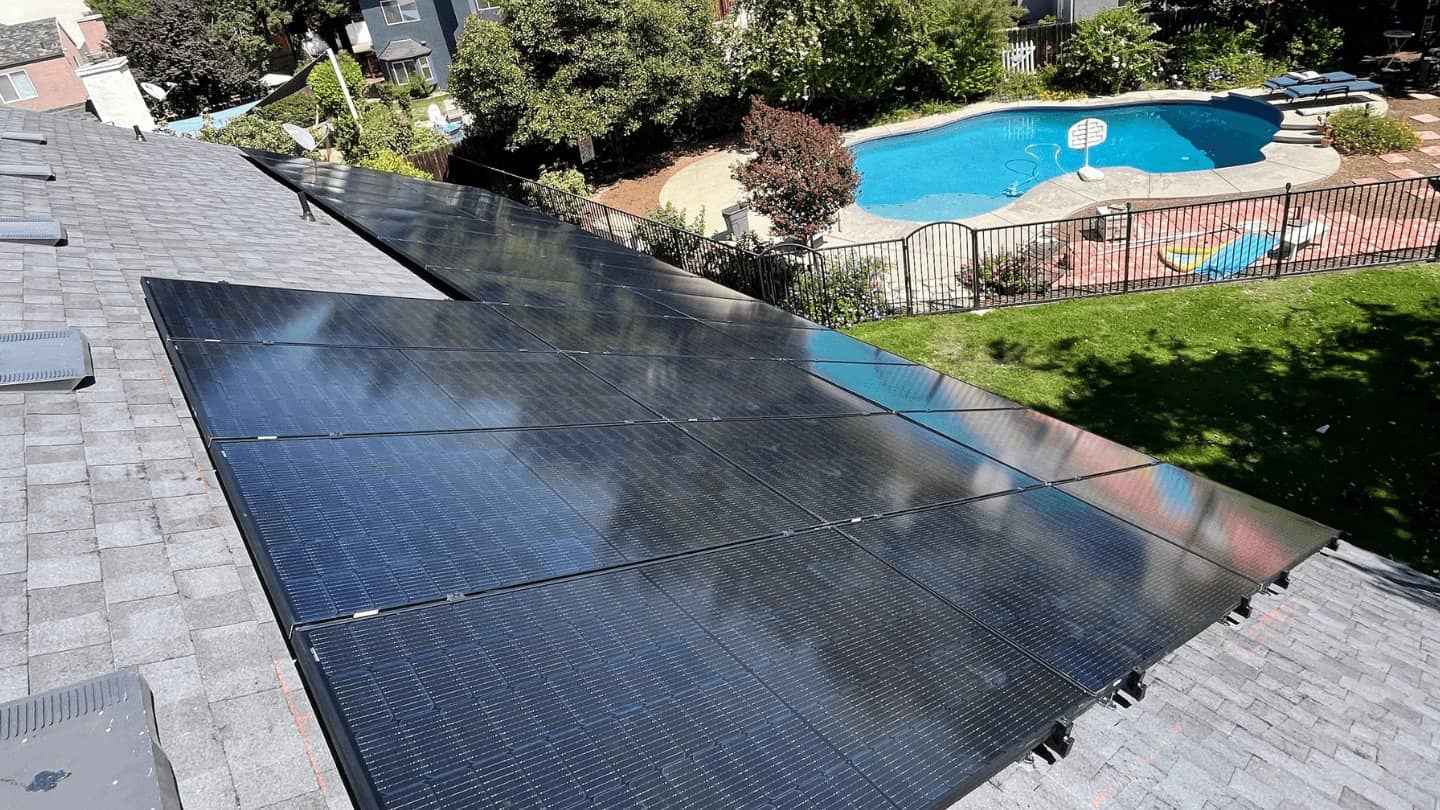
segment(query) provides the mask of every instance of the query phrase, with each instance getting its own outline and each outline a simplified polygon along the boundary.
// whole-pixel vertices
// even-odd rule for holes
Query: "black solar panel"
[[[1251,582],[1049,487],[975,502],[855,524],[843,530],[892,566],[1096,693],[1119,683],[1133,669],[1148,665],[1225,616],[1256,588]]]
[[[299,436],[476,428],[480,425],[397,349],[345,348],[323,346],[177,342],[172,349],[181,363],[200,428],[208,439],[232,437]]]
[[[895,363],[908,365],[909,361],[841,333],[826,329],[800,329],[760,325],[714,322],[710,326],[726,335],[749,346],[748,353],[760,357],[800,360],[824,360],[861,363]]]
[[[1126,520],[1147,529],[1258,582],[1269,582],[1318,550],[1337,535],[1336,531],[1306,518],[1167,464],[1114,474],[1062,485],[1062,489]]]
[[[1155,463],[1153,458],[1032,410],[1007,410],[927,413],[910,414],[910,418],[972,448],[1017,468],[1041,481],[1054,482]]]
[[[607,312],[680,317],[682,313],[627,288],[595,284],[584,284],[517,277],[470,271],[440,270],[445,280],[463,291],[470,300],[532,307],[589,310]]]
[[[396,607],[462,593],[533,581],[624,562],[620,554],[492,434],[465,433],[225,443],[219,460],[257,556],[267,562],[266,579],[287,627],[384,607]]]
[[[643,560],[768,535],[812,525],[816,522],[801,510],[739,470],[672,425],[652,424],[627,426],[520,431],[503,434],[502,441],[512,453],[529,466],[629,560]]]
[[[358,762],[360,803],[389,807],[759,806],[869,809],[885,803],[885,798],[813,730],[640,572],[618,573],[303,631],[300,638],[319,661],[301,660],[326,693],[346,731],[342,756]]]
[[[349,299],[350,303],[396,346],[415,347],[460,348],[503,351],[529,350],[549,351],[550,347],[487,306],[463,302],[355,296]]]
[[[645,295],[675,310],[698,319],[711,321],[759,324],[797,328],[821,328],[819,325],[775,307],[759,302],[664,291],[648,291]]]
[[[1037,484],[1034,480],[897,416],[896,415],[698,423],[685,428],[775,489],[826,520],[841,520],[1005,492]]]
[[[752,417],[811,416],[874,412],[875,406],[789,364],[777,361],[716,358],[585,355],[577,357],[585,366],[664,417],[678,420]]]
[[[561,354],[510,353],[415,350],[406,354],[432,382],[438,385],[481,426],[490,428],[605,423],[658,419],[657,415]]]
[[[175,339],[201,339],[383,346],[391,343],[348,303],[352,297],[328,293],[152,278],[145,279],[147,298],[162,315],[168,336]]]
[[[1021,407],[1010,400],[921,366],[912,364],[901,365],[857,363],[814,362],[806,366],[816,374],[888,409],[899,411],[996,409]]]
[[[703,556],[696,564],[666,564],[301,631],[300,643],[314,647],[313,659],[302,658],[348,732],[342,754],[363,768],[362,799],[393,807],[484,806],[741,806],[855,808],[928,806],[973,786],[1083,701],[1080,691],[837,537],[827,534]],[[1018,729],[1014,737],[989,734],[996,724]]]
[[[682,318],[645,317],[583,311],[566,311],[509,306],[505,311],[506,316],[559,349],[570,351],[689,356],[716,356],[747,357],[755,353],[754,349],[715,330],[703,323]]]

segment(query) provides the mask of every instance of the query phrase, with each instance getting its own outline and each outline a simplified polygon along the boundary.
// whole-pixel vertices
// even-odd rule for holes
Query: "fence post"
[[[914,314],[913,299],[912,276],[909,244],[908,238],[901,241],[903,277],[906,300],[906,314]]]
[[[616,236],[610,214],[611,210],[609,206],[602,203],[601,205],[604,213],[604,217],[608,233],[609,231],[611,241],[619,243],[620,241]]]
[[[1126,210],[1125,237],[1124,270],[1122,292],[1128,292],[1130,288],[1131,262],[1133,232],[1133,207],[1132,203],[1126,203]]]
[[[972,279],[973,288],[971,309],[980,309],[981,293],[981,261],[979,253],[979,234],[978,230],[966,225],[961,225],[969,231],[971,236],[971,247]]]
[[[1281,274],[1281,267],[1285,256],[1286,244],[1284,240],[1288,224],[1291,205],[1291,183],[1287,182],[1284,192],[1282,214],[1280,222],[1280,239],[1276,251],[1275,263],[1273,278],[1278,279]]]

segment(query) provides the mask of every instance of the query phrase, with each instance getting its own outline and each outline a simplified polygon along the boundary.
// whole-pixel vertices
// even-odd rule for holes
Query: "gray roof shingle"
[[[0,68],[20,64],[63,54],[60,37],[60,30],[56,18],[52,17],[9,25],[0,24]]]
[[[0,129],[44,130],[47,146],[0,142],[0,160],[52,163],[56,181],[0,177],[0,213],[53,216],[69,229],[70,243],[61,247],[0,245],[0,331],[79,327],[92,341],[97,383],[72,393],[0,393],[0,701],[120,667],[138,668],[154,689],[162,744],[173,763],[186,807],[346,807],[347,796],[146,308],[138,279],[150,275],[417,297],[439,297],[411,273],[317,208],[317,222],[301,220],[295,196],[227,147],[157,136],[138,144],[127,131],[63,117],[0,108]],[[1097,708],[1075,721],[1075,751],[1064,761],[1017,763],[960,802],[960,808],[1099,807],[1438,807],[1440,762],[1440,582],[1344,544],[1297,567],[1289,591],[1256,599],[1254,616],[1236,626],[1213,626],[1151,670],[1149,696],[1131,708]]]

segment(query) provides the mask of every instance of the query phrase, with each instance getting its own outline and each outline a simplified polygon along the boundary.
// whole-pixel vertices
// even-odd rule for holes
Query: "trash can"
[[[727,231],[732,238],[737,238],[749,232],[748,217],[748,209],[742,204],[736,204],[725,208],[721,212]]]

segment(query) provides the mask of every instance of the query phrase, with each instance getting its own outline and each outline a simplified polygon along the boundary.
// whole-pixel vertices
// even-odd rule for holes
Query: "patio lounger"
[[[1350,81],[1320,84],[1309,84],[1292,86],[1283,89],[1283,94],[1291,100],[1308,99],[1319,99],[1334,95],[1347,96],[1353,92],[1370,92],[1382,90],[1382,85],[1374,82],[1363,80]]]
[[[1268,79],[1263,82],[1263,87],[1274,91],[1278,91],[1288,87],[1299,85],[1347,82],[1356,80],[1358,77],[1350,73],[1342,71],[1335,71],[1321,74],[1313,71],[1297,71]]]

